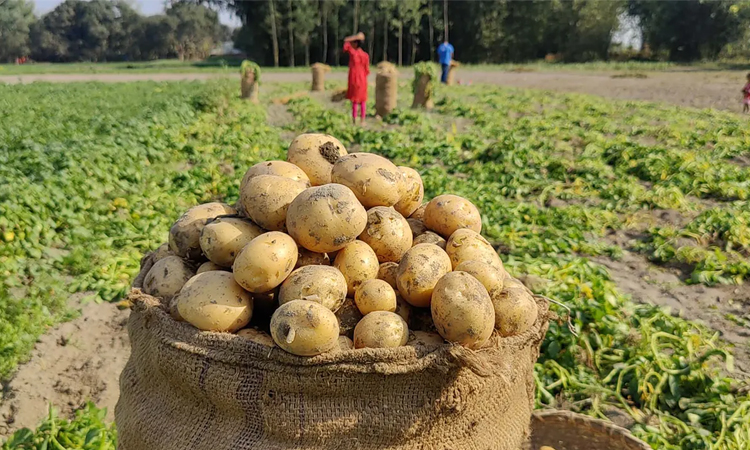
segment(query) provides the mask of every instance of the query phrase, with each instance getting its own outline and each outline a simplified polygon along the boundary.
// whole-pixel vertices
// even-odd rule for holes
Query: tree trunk
[[[417,35],[413,33],[411,35],[411,50],[410,63],[411,65],[415,64],[415,62],[417,51]]]
[[[339,24],[337,20],[337,23],[334,34],[335,34],[335,42],[334,51],[335,65],[340,65],[340,48],[339,41],[340,37],[339,30]]]
[[[358,32],[358,24],[359,4],[359,0],[354,0],[353,21],[353,29],[352,34],[357,34]]]
[[[322,13],[322,35],[323,45],[322,62],[328,65],[328,37],[327,14],[327,10],[324,5]]]
[[[274,67],[279,67],[279,47],[277,31],[276,22],[276,14],[274,4],[274,0],[269,0],[271,16],[271,24],[272,44],[274,63]]]
[[[367,36],[368,42],[368,54],[370,55],[374,55],[374,50],[375,38],[376,26],[375,21],[373,18],[369,34],[368,38]]]
[[[383,55],[383,61],[388,61],[387,53],[388,45],[388,31],[389,33],[388,24],[388,20],[389,20],[388,16],[385,16],[384,19],[384,24],[383,22],[384,28]]]
[[[443,9],[444,31],[444,41],[449,41],[449,32],[448,11],[448,0],[444,0],[443,5]]]
[[[310,44],[308,41],[305,45],[305,64],[306,66],[310,66]]]
[[[403,65],[403,24],[399,22],[398,37],[398,65],[401,66]]]
[[[435,45],[434,35],[433,12],[433,4],[432,0],[429,0],[428,5],[428,15],[429,39],[430,59],[431,61],[435,59],[435,50],[434,43]]]
[[[288,14],[289,14],[287,27],[288,27],[289,53],[289,66],[294,68],[295,64],[294,29],[294,21],[292,16],[293,8],[293,0],[288,0]]]

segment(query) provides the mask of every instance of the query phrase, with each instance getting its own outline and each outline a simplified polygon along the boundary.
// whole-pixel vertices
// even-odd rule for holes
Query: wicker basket
[[[651,450],[650,446],[635,437],[626,429],[605,421],[566,411],[552,411],[538,411],[533,414],[531,427],[532,431],[531,439],[524,450],[539,450],[545,446],[558,450]]]

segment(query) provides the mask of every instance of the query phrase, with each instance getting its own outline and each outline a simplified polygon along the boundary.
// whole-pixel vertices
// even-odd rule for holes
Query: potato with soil
[[[427,206],[429,202],[425,202],[420,205],[408,218],[410,219],[414,219],[420,221],[424,221],[425,211]]]
[[[393,288],[385,281],[376,279],[372,279],[363,282],[356,290],[354,300],[360,312],[364,316],[375,311],[383,311],[396,312],[397,304],[396,294]]]
[[[454,269],[460,264],[467,261],[480,261],[496,268],[504,272],[504,266],[498,254],[489,242],[477,232],[467,229],[460,229],[451,235],[446,244],[446,252],[449,256]]]
[[[246,328],[239,330],[236,334],[241,337],[245,338],[264,346],[271,347],[275,347],[276,345],[271,336],[263,331],[258,330],[254,328]]]
[[[421,177],[417,171],[411,168],[403,166],[397,166],[403,175],[402,190],[401,197],[394,207],[403,217],[408,217],[420,207],[424,197],[424,187]]]
[[[210,271],[225,270],[227,269],[211,261],[207,261],[199,266],[195,273],[196,275],[202,273]]]
[[[337,318],[341,335],[345,335],[350,337],[353,336],[353,331],[358,322],[361,320],[363,316],[352,299],[348,297],[343,304],[335,314]]]
[[[515,279],[505,280],[505,285],[500,291],[496,291],[491,298],[492,303],[495,313],[495,326],[501,336],[507,337],[521,334],[528,330],[535,323],[538,313],[538,307],[531,292],[522,284]]]
[[[301,246],[298,246],[298,257],[295,269],[298,268],[311,265],[318,265],[331,266],[331,259],[327,253],[319,253],[310,251]]]
[[[272,160],[258,163],[248,169],[243,178],[240,187],[241,192],[243,186],[253,177],[261,175],[273,175],[288,178],[294,181],[300,182],[306,185],[306,187],[310,187],[310,179],[302,169],[292,163],[285,161]]]
[[[296,263],[298,252],[296,243],[290,236],[280,232],[272,231],[261,235],[250,241],[240,252],[233,265],[234,276],[238,284],[252,293],[261,293],[269,291],[280,285],[291,273]]]
[[[411,230],[413,239],[414,239],[428,231],[427,227],[425,225],[421,220],[412,218],[407,218],[407,222]]]
[[[244,246],[248,244],[251,240],[264,233],[265,231],[254,223],[246,219],[238,217],[230,217],[218,217],[205,225],[202,230],[200,236],[200,242],[201,248],[204,254],[211,262],[224,267],[231,267],[237,255]]]
[[[338,253],[334,262],[334,267],[342,273],[347,283],[347,296],[353,296],[360,284],[367,280],[376,279],[379,269],[379,265],[377,257],[374,251],[364,242],[357,240],[348,244]]]
[[[428,244],[418,244],[406,252],[399,265],[397,276],[398,289],[403,298],[412,305],[418,307],[426,307],[430,305],[433,290],[438,281],[447,273],[452,270],[451,262],[446,252],[436,245]]]
[[[482,347],[489,339],[493,331],[495,323],[495,310],[492,302],[485,288],[477,279],[465,272],[450,272],[440,279],[434,289],[432,297],[431,312],[434,323],[439,334],[446,340],[473,349]]]
[[[287,178],[274,175],[259,175],[249,179],[245,186],[241,188],[238,204],[251,220],[266,230],[279,231],[286,231],[286,217],[289,206],[294,199],[307,188],[306,184]]]
[[[347,283],[342,273],[334,267],[328,266],[311,265],[294,270],[281,285],[279,293],[279,304],[283,304],[293,300],[306,300],[318,302],[335,313],[346,299],[347,291]]]
[[[400,261],[404,254],[412,245],[412,233],[407,220],[392,208],[386,207],[373,207],[367,211],[367,224],[365,230],[358,238],[366,243],[375,251],[379,262],[396,262]]]
[[[500,270],[493,266],[484,262],[475,260],[471,260],[462,262],[455,267],[455,271],[460,271],[468,273],[477,279],[485,288],[490,296],[491,297],[497,292],[503,289],[505,276],[504,270]]]
[[[287,212],[287,228],[290,235],[302,246],[308,250],[319,253],[327,253],[336,251],[341,249],[354,240],[363,232],[367,224],[367,213],[350,189],[340,184],[329,184],[324,186],[313,187],[305,190],[292,201]]]
[[[253,301],[250,295],[246,292],[236,283],[232,274],[224,271],[211,271],[194,276],[185,284],[175,300],[178,313],[183,319],[202,331],[228,332],[233,333],[246,326],[252,317],[253,309]]]
[[[446,240],[442,236],[430,231],[426,231],[413,239],[413,245],[424,243],[429,244],[436,245],[443,249],[447,248],[446,247]]]
[[[308,177],[312,186],[319,186],[331,183],[331,172],[334,164],[342,156],[347,155],[347,151],[339,140],[329,135],[313,133],[308,133],[297,136],[290,145],[287,155],[287,161],[302,169]]]
[[[165,244],[160,245],[157,249],[152,252],[152,257],[154,263],[168,256],[175,256],[171,251],[168,243],[163,243]]]
[[[355,348],[353,340],[346,336],[342,336],[340,335],[337,341],[338,341],[338,349],[339,351],[343,351],[354,350]]]
[[[167,256],[154,263],[144,278],[143,287],[143,291],[147,294],[164,299],[167,302],[178,294],[187,281],[195,275],[194,269],[186,262],[182,258],[175,256]]]
[[[319,303],[305,300],[294,300],[280,306],[273,314],[270,324],[271,335],[275,343],[284,350],[292,354],[300,356],[315,356],[331,350],[338,345],[339,327],[336,317],[332,311]]]
[[[409,324],[412,316],[413,308],[408,302],[407,303],[395,288],[394,290],[396,293],[396,300],[397,304],[396,309],[394,312],[403,318],[406,323]]]
[[[366,315],[355,327],[353,341],[356,348],[393,348],[403,346],[407,343],[409,335],[409,330],[407,324],[402,317],[395,313],[386,311],[376,311]]]
[[[395,262],[386,262],[380,264],[377,276],[377,279],[385,281],[395,290],[398,289],[396,280],[398,269],[399,264]]]
[[[171,226],[169,236],[169,246],[171,251],[176,255],[181,257],[195,260],[200,258],[202,252],[200,245],[200,235],[203,228],[210,220],[223,215],[233,215],[238,212],[232,207],[223,203],[213,202],[196,206],[191,208],[185,213]]]
[[[365,208],[371,208],[377,206],[392,206],[397,203],[400,197],[404,180],[402,174],[396,166],[384,157],[370,153],[353,153],[342,157],[334,164],[331,174],[331,182],[347,186],[353,191],[357,198]]]
[[[411,331],[410,334],[409,339],[406,345],[416,347],[436,348],[446,343],[443,338],[440,334],[432,332],[422,331]]]
[[[447,239],[457,230],[466,228],[474,231],[480,234],[482,226],[480,211],[468,200],[462,197],[449,194],[437,196],[429,202],[425,209],[424,216],[424,223],[431,230],[436,232]]]

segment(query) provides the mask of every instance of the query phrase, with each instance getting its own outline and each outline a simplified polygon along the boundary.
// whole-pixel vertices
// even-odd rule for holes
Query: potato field
[[[750,130],[744,117],[731,113],[581,95],[517,89],[481,84],[436,88],[434,110],[411,110],[411,81],[401,80],[397,112],[381,120],[370,116],[363,127],[351,125],[350,104],[331,101],[331,93],[343,84],[329,82],[327,93],[308,93],[309,83],[262,83],[259,105],[240,100],[237,80],[214,81],[0,85],[0,379],[11,379],[18,366],[27,361],[38,338],[53,325],[76,318],[79,301],[121,304],[138,270],[141,256],[166,242],[170,226],[192,205],[214,201],[235,204],[245,170],[262,160],[285,160],[290,141],[303,132],[327,133],[339,139],[349,152],[372,152],[420,172],[427,200],[447,192],[470,199],[482,213],[482,234],[496,248],[506,269],[535,292],[566,304],[572,313],[557,305],[535,369],[536,406],[571,410],[618,423],[657,449],[741,450],[750,447],[750,346]],[[115,449],[117,430],[97,405],[87,404],[71,418],[51,412],[35,430],[23,429],[7,437],[2,449]],[[367,111],[375,111],[372,88]]]

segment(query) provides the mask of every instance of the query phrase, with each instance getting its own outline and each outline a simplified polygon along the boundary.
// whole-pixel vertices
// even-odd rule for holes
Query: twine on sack
[[[571,320],[572,313],[572,309],[563,303],[542,295],[534,294],[534,298],[541,299],[545,300],[551,303],[553,303],[563,308],[568,311],[567,322],[567,326],[570,332],[578,339],[579,335],[576,331],[572,323],[572,318]]]

